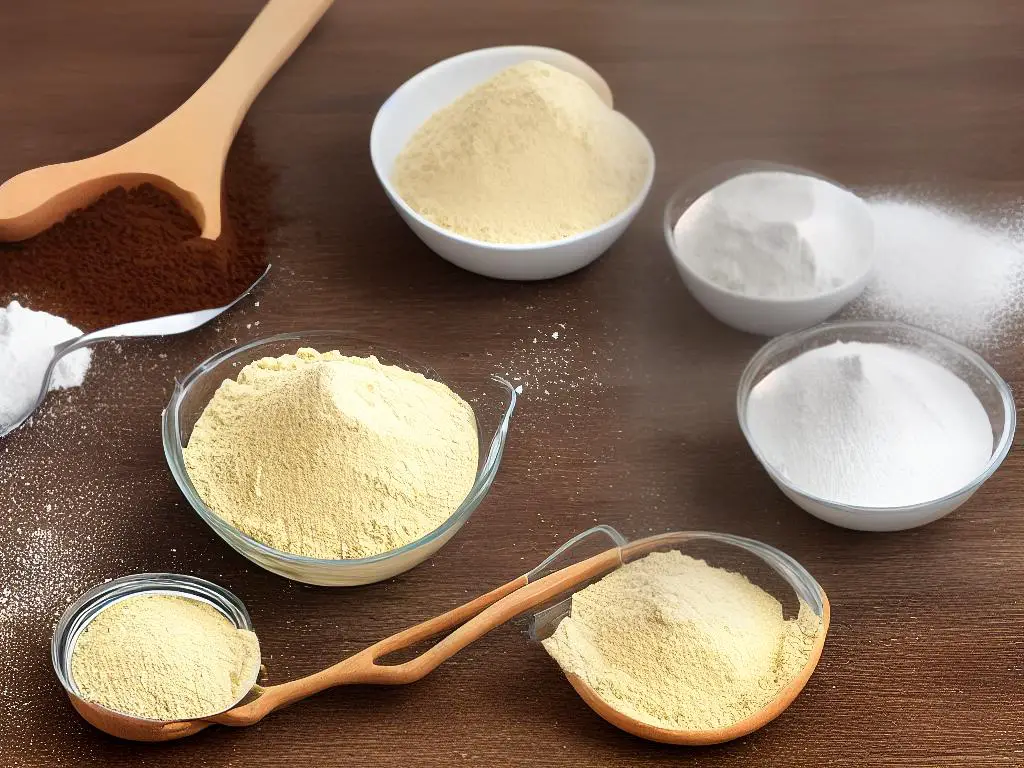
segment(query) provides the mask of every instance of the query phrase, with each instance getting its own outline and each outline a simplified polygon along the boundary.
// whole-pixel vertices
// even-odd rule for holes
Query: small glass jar
[[[72,672],[72,657],[79,638],[93,620],[104,610],[124,599],[140,595],[166,595],[194,600],[213,607],[239,629],[253,631],[252,621],[244,605],[233,593],[213,583],[194,576],[170,573],[140,573],[117,578],[91,588],[65,610],[54,631],[51,643],[51,659],[56,674],[76,711],[88,722],[103,731],[141,740],[167,740],[189,735],[205,727],[206,723],[158,721],[117,712],[83,698],[75,683]],[[259,672],[259,665],[254,666],[251,679],[239,689],[247,692],[255,685]]]

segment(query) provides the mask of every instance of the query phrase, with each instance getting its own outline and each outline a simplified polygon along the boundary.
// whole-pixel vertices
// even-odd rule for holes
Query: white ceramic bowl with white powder
[[[1016,424],[1016,412],[1011,390],[997,372],[976,353],[942,336],[913,326],[887,321],[854,321],[821,325],[771,340],[753,357],[742,374],[736,399],[740,426],[754,454],[783,493],[807,512],[834,525],[865,531],[894,531],[920,526],[946,516],[966,502],[997,469],[1011,448]],[[751,425],[751,395],[765,379],[807,353],[824,351],[841,341],[852,351],[863,345],[885,345],[939,367],[931,380],[944,389],[923,391],[951,394],[944,402],[958,405],[957,413],[944,412],[938,397],[922,404],[925,413],[931,407],[938,421],[955,426],[949,433],[953,438],[977,442],[977,421],[987,419],[991,440],[986,429],[981,456],[965,455],[964,463],[971,468],[952,466],[947,473],[955,477],[949,482],[936,473],[922,482],[920,477],[909,477],[905,485],[876,459],[889,448],[881,440],[870,450],[857,440],[875,433],[857,422],[862,415],[867,423],[871,417],[862,403],[850,407],[833,394],[834,407],[828,408],[828,395],[813,402],[812,390],[827,388],[812,386],[803,393],[805,414],[780,414],[779,433],[791,442],[801,429],[795,424],[786,435],[782,424],[803,419],[827,421],[835,436],[830,444],[827,439],[815,455],[807,446],[800,446],[809,463],[825,457],[814,469],[816,486],[826,487],[831,481],[821,475],[832,461],[836,473],[845,473],[838,486],[849,489],[854,478],[852,494],[876,494],[877,486],[887,484],[894,495],[919,494],[933,482],[935,488],[952,484],[939,495],[891,505],[845,503],[808,490],[808,467],[779,467],[779,442],[761,426]],[[928,441],[937,441],[934,431],[922,428],[920,435],[905,435],[903,445],[917,445],[921,462],[909,468],[908,476],[949,458]],[[906,382],[900,384],[905,372],[896,369],[891,380],[894,395],[905,396],[922,369],[906,371]],[[905,460],[908,453],[894,451],[893,463]],[[787,408],[801,407],[801,399],[788,399]],[[850,474],[849,468],[864,468],[862,478]],[[953,377],[966,385],[958,393]],[[878,473],[878,481],[872,486],[871,473]]]
[[[625,210],[597,227],[563,239],[537,243],[501,244],[469,238],[443,228],[421,215],[402,199],[391,180],[395,160],[415,132],[431,115],[504,69],[531,60],[549,64],[578,77],[588,83],[606,104],[612,105],[611,91],[601,76],[580,59],[560,50],[536,46],[502,46],[467,52],[434,64],[402,84],[383,104],[375,117],[370,134],[370,154],[374,171],[393,206],[412,231],[432,250],[446,260],[466,270],[489,277],[511,280],[536,280],[554,278],[578,270],[596,260],[622,235],[643,204],[653,182],[655,162],[653,148],[638,127],[636,131],[649,156],[647,175],[637,195]]]
[[[664,234],[674,262],[687,289],[708,312],[722,322],[743,332],[772,336],[816,325],[828,319],[863,292],[873,269],[874,225],[867,203],[835,182],[801,168],[764,162],[740,161],[717,166],[682,185],[670,198],[664,216]]]

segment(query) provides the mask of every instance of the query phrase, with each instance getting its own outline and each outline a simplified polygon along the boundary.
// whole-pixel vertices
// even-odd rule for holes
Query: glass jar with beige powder
[[[246,344],[211,357],[181,381],[164,412],[164,452],[177,483],[198,514],[237,551],[267,569],[298,581],[327,585],[352,585],[380,581],[417,565],[448,541],[481,503],[497,473],[517,396],[512,387],[501,379],[471,374],[444,381],[430,368],[399,353],[334,332],[282,334]],[[282,536],[265,536],[216,506],[216,498],[187,457],[194,440],[206,431],[205,460],[213,467],[246,466],[240,487],[244,502],[257,505],[271,498],[280,514],[298,516],[311,509],[320,519],[321,540],[309,551],[282,525]],[[361,525],[384,549],[349,547],[348,531],[331,531],[331,513],[340,508],[339,522],[351,511],[343,506],[357,481],[364,510],[370,510]],[[439,504],[433,522],[416,527],[390,512],[413,497],[431,493],[430,483],[447,490],[447,506]],[[209,440],[202,415],[225,389],[235,402],[210,412],[209,425],[219,428],[245,412],[245,399],[258,403],[243,430],[226,431],[227,439]],[[344,429],[368,435],[380,461],[353,461],[352,444],[339,453],[336,445],[323,445]],[[263,386],[274,390],[271,405],[257,397],[235,396],[240,376],[245,387]],[[277,463],[290,463],[291,478],[271,491],[271,454]],[[305,465],[319,478],[320,488],[307,488],[301,484]],[[404,435],[416,450],[403,452],[399,435]],[[281,450],[285,441],[302,448],[298,454]],[[245,435],[256,436],[246,461]],[[296,502],[294,510],[287,502],[289,487]],[[358,462],[362,475],[350,470]],[[347,371],[331,370],[344,364]],[[377,492],[367,497],[368,486]]]

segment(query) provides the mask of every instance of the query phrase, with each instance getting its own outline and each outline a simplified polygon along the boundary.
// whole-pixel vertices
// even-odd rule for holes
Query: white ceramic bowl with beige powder
[[[653,181],[655,163],[653,149],[639,128],[617,113],[618,119],[625,121],[646,158],[645,172],[631,201],[619,212],[601,224],[564,238],[537,242],[509,243],[490,242],[462,235],[441,226],[415,210],[398,192],[392,176],[396,160],[410,139],[432,115],[504,69],[530,61],[542,62],[574,75],[590,85],[604,104],[612,106],[611,92],[603,79],[586,63],[562,51],[538,46],[505,46],[472,51],[444,60],[419,73],[397,89],[378,111],[371,130],[370,149],[372,164],[380,182],[396,210],[418,237],[438,255],[467,270],[489,277],[514,280],[533,280],[553,278],[580,269],[597,259],[621,236],[643,204]]]
[[[473,375],[443,383],[433,370],[405,356],[371,343],[357,341],[341,333],[322,331],[273,336],[230,349],[207,360],[180,382],[162,416],[165,455],[175,480],[196,512],[234,549],[265,569],[300,582],[331,586],[346,586],[370,583],[390,578],[423,562],[455,535],[486,495],[497,472],[516,399],[514,389],[504,381]],[[343,556],[330,554],[332,529],[320,526],[324,547],[310,554],[295,554],[305,547],[272,546],[280,537],[261,535],[250,524],[252,520],[238,520],[235,512],[212,509],[209,483],[205,485],[206,502],[187,466],[185,447],[212,398],[227,380],[234,381],[245,367],[254,362],[293,355],[303,347],[325,352],[335,350],[354,359],[374,356],[385,366],[393,365],[443,384],[471,405],[475,420],[474,451],[477,461],[475,476],[468,479],[466,496],[432,529],[421,529],[414,539],[386,551],[340,550]],[[326,504],[345,504],[345,498],[332,493],[324,496]],[[389,506],[384,498],[379,523],[387,526]],[[273,446],[265,445],[259,450],[272,460]],[[338,486],[344,486],[343,472],[338,472]],[[311,499],[299,493],[296,497],[304,499],[307,508]],[[343,393],[334,392],[333,397],[348,397]],[[254,482],[258,489],[261,481],[258,474]],[[377,517],[368,523],[377,525]]]

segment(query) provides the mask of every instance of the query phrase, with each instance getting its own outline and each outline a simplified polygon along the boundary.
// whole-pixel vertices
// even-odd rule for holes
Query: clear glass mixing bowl
[[[943,336],[917,327],[890,321],[849,321],[825,324],[777,337],[762,347],[749,362],[741,377],[737,395],[737,407],[739,424],[750,447],[771,478],[787,497],[812,515],[839,526],[858,530],[881,531],[901,530],[926,524],[949,514],[968,500],[995,471],[1007,456],[1013,441],[1016,423],[1016,410],[1010,387],[989,364],[973,351]],[[951,371],[968,385],[984,407],[993,430],[993,450],[990,460],[981,473],[962,488],[943,497],[907,506],[887,507],[867,507],[845,504],[816,496],[797,487],[768,462],[754,441],[747,424],[747,404],[752,389],[768,374],[806,351],[831,344],[838,341],[853,341],[890,344],[908,349]]]
[[[396,351],[334,331],[314,331],[282,334],[249,342],[214,355],[177,383],[163,414],[162,433],[164,452],[173,477],[193,509],[230,546],[256,564],[283,577],[306,583],[329,586],[351,586],[381,581],[410,569],[430,557],[457,533],[486,496],[497,473],[517,398],[512,385],[496,376],[480,381],[443,381],[431,368]],[[395,550],[370,557],[346,560],[313,558],[281,551],[253,539],[221,518],[203,502],[188,475],[182,454],[193,428],[213,394],[225,379],[236,377],[245,365],[262,358],[294,353],[303,346],[323,351],[337,350],[349,356],[376,356],[382,363],[398,365],[444,383],[471,404],[476,415],[480,462],[476,479],[465,500],[442,525],[421,538]]]

